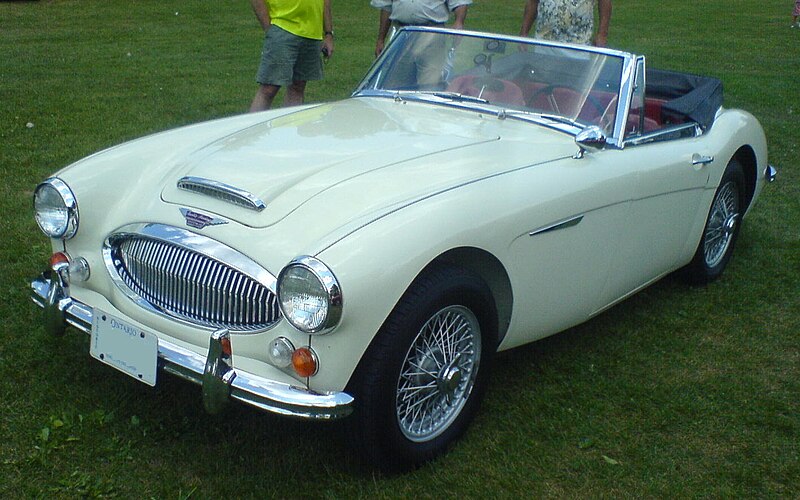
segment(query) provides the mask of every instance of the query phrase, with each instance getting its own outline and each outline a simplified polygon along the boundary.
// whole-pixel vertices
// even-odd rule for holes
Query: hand
[[[321,51],[325,59],[329,59],[333,55],[334,49],[334,44],[332,35],[326,35],[323,40],[322,44]]]

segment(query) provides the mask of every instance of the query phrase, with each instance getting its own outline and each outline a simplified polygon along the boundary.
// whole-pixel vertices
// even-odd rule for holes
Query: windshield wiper
[[[540,113],[518,110],[511,110],[503,109],[498,112],[498,119],[504,119],[507,117],[514,117],[532,119],[543,119],[559,123],[570,125],[581,129],[585,127],[585,125],[580,123],[575,120],[559,115]]]
[[[445,99],[463,102],[471,102],[485,104],[489,104],[488,100],[483,98],[449,91],[420,91],[398,90],[396,91],[390,91],[398,96],[412,96],[417,95],[432,96]]]
[[[546,114],[539,114],[540,117],[553,121],[557,122],[571,125],[580,128],[584,128],[584,125],[580,123],[573,119],[558,115]]]
[[[392,95],[397,99],[416,96],[431,96],[444,99],[461,102],[467,102],[483,104],[492,104],[485,98],[448,91],[422,90],[394,90],[382,89],[379,91],[376,89],[372,91],[362,91],[358,94],[365,95],[380,95],[387,96]],[[507,117],[513,117],[532,120],[547,120],[553,122],[570,125],[579,129],[583,129],[586,126],[575,120],[559,115],[519,110],[500,109],[497,113],[498,119],[504,119]]]
[[[484,98],[475,96],[462,94],[457,92],[443,91],[423,91],[424,94],[428,94],[447,99],[450,99],[467,102],[473,102],[485,104],[489,104],[488,100]]]

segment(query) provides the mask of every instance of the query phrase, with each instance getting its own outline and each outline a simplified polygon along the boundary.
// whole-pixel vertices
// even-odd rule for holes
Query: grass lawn
[[[615,0],[609,45],[647,55],[650,66],[717,76],[725,83],[725,106],[746,108],[760,119],[768,136],[771,162],[779,168],[779,182],[768,187],[744,226],[733,261],[721,280],[705,288],[690,288],[671,276],[587,323],[555,337],[500,355],[485,405],[464,439],[446,456],[410,474],[383,478],[352,460],[338,424],[312,424],[285,420],[235,405],[220,417],[203,412],[199,387],[165,376],[155,390],[137,383],[90,358],[85,334],[49,338],[28,295],[28,281],[44,267],[50,247],[32,219],[31,194],[37,183],[61,167],[102,148],[151,132],[246,111],[255,90],[254,76],[261,45],[261,32],[246,0],[45,0],[0,2],[0,320],[0,498],[106,496],[126,498],[319,497],[620,497],[799,497],[800,491],[800,195],[798,191],[800,100],[800,30],[789,30],[792,2]],[[378,14],[365,0],[334,0],[336,48],[324,81],[308,84],[308,101],[345,98],[371,64]],[[476,0],[466,21],[470,29],[517,33],[523,0]]]

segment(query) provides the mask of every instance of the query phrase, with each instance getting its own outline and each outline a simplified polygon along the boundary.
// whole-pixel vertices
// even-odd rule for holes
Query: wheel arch
[[[733,158],[739,161],[743,169],[745,180],[745,190],[744,211],[748,208],[753,200],[757,183],[758,170],[756,153],[750,145],[743,145],[734,154]]]
[[[443,453],[464,433],[477,412],[488,385],[494,351],[491,343],[497,345],[498,325],[494,290],[503,288],[503,276],[507,276],[499,260],[487,252],[474,248],[457,248],[445,252],[433,259],[418,272],[362,356],[345,389],[356,398],[353,416],[348,421],[348,438],[367,462],[390,472],[406,471]],[[481,350],[469,350],[480,353],[477,374],[470,387],[457,396],[466,398],[454,412],[441,413],[444,424],[416,441],[404,431],[399,407],[401,388],[405,365],[417,368],[407,377],[434,377],[434,395],[444,390],[441,384],[455,381],[461,385],[460,378],[447,379],[450,370],[432,370],[423,363],[414,364],[408,360],[412,353],[428,348],[414,349],[416,340],[428,323],[443,312],[442,306],[462,306],[471,312],[479,323]],[[454,366],[462,356],[454,350],[443,349],[443,355],[449,352],[455,356],[444,364]],[[425,346],[435,345],[426,341]]]
[[[505,267],[497,257],[485,250],[473,247],[459,247],[448,250],[434,259],[420,272],[418,276],[423,274],[432,267],[442,263],[445,263],[463,268],[477,275],[488,285],[490,294],[494,300],[497,314],[497,337],[498,345],[502,342],[509,328],[513,307],[513,292],[510,279]]]

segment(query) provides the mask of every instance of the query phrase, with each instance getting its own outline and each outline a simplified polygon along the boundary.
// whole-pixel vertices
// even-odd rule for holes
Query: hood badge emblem
[[[202,229],[208,226],[227,224],[228,221],[196,212],[186,208],[179,208],[184,217],[187,226],[198,229]]]

